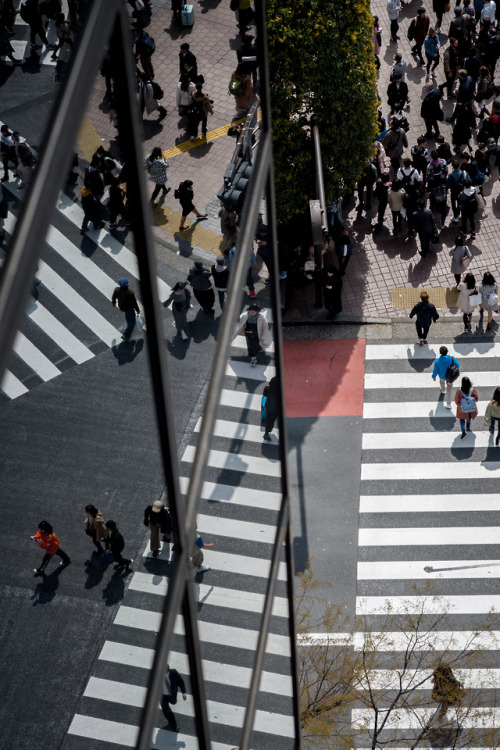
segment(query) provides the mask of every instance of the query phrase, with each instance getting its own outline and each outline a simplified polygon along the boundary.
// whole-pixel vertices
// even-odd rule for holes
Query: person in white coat
[[[261,308],[256,303],[249,306],[248,310],[242,313],[238,322],[235,334],[245,336],[247,345],[248,355],[250,358],[250,363],[253,368],[257,363],[257,357],[260,352],[271,344],[272,341],[267,321],[260,313]]]
[[[159,103],[155,97],[152,82],[148,81],[145,74],[138,74],[137,78],[138,80],[138,99],[141,115],[143,118],[145,110],[148,115],[155,111],[159,112],[158,122],[161,122],[167,116],[167,110],[161,105]]]
[[[464,275],[462,282],[457,287],[460,293],[457,303],[457,307],[461,310],[463,317],[464,329],[465,333],[471,333],[471,322],[472,316],[475,306],[470,303],[470,296],[477,293],[474,274],[470,273]]]

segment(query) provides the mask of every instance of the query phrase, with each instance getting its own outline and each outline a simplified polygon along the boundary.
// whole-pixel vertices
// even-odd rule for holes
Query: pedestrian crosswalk
[[[123,314],[111,307],[110,302],[112,292],[121,276],[128,275],[140,301],[139,273],[135,254],[106,229],[90,232],[86,238],[87,252],[82,253],[82,240],[79,231],[83,217],[82,208],[62,193],[54,217],[54,225],[50,228],[37,272],[39,282],[28,301],[24,323],[15,340],[12,360],[3,378],[0,389],[8,399],[17,399],[36,385],[49,382],[70,366],[83,364],[94,358],[102,346],[112,348],[121,343],[121,329],[124,323]],[[10,210],[4,224],[7,235],[13,235],[17,216]],[[157,278],[159,299],[166,299],[170,293],[170,287],[163,279]],[[7,183],[4,189],[18,198],[19,192],[13,183]]]
[[[271,442],[264,442],[260,416],[260,402],[265,380],[275,375],[272,353],[268,351],[257,367],[251,367],[240,340],[235,340],[228,365],[204,483],[197,527],[205,543],[214,542],[214,548],[204,548],[204,562],[211,570],[194,578],[194,591],[199,610],[198,625],[202,649],[202,666],[206,683],[213,748],[228,750],[238,746],[263,606],[280,501],[280,472],[278,436],[273,433]],[[136,565],[124,602],[119,608],[70,727],[65,748],[83,737],[130,748],[134,743],[147,683],[147,670],[151,666],[164,598],[169,586],[170,545],[164,544],[156,559],[147,545],[143,552],[143,566]],[[251,746],[278,750],[294,747],[294,733],[285,563],[281,560],[260,690]],[[165,731],[166,721],[158,707],[158,721],[152,747],[158,748],[196,747],[194,709],[188,686],[188,699],[174,705],[179,732]],[[184,622],[180,614],[176,620],[169,662],[189,681],[189,665],[186,653]],[[181,457],[180,490],[186,494],[200,428],[199,420]]]
[[[441,657],[453,661],[463,648],[467,655],[482,652],[477,668],[460,668],[460,658],[452,670],[466,687],[459,722],[463,732],[490,727],[498,731],[500,719],[496,705],[500,644],[498,628],[500,560],[497,556],[500,536],[498,480],[500,476],[500,451],[483,420],[485,408],[499,382],[500,344],[470,340],[463,342],[440,341],[438,345],[419,346],[388,343],[367,344],[363,422],[356,612],[363,626],[356,635],[355,649],[367,648],[362,629],[369,630],[380,653],[380,669],[371,672],[372,688],[395,689],[397,673],[404,672],[410,634],[403,632],[410,612],[425,611],[424,623],[439,622],[423,641],[418,651],[430,652],[437,667]],[[472,431],[462,440],[455,409],[447,410],[438,383],[431,378],[434,360],[442,343],[461,363],[461,375],[467,375],[479,392],[478,416],[472,423]],[[427,691],[427,704],[409,709],[406,704],[389,716],[381,742],[388,741],[407,748],[428,720],[437,721],[438,704],[431,699],[432,683],[429,679],[419,690]],[[369,733],[374,731],[374,710],[360,707],[352,712],[353,726],[358,728],[361,739],[357,747],[370,747]],[[460,746],[482,746],[478,737],[464,734]],[[428,662],[414,683],[432,675]],[[385,647],[381,633],[390,629]],[[453,397],[460,381],[453,386]],[[413,667],[420,661],[416,654]]]
[[[30,29],[28,23],[22,19],[18,11],[15,19],[13,29],[15,36],[10,39],[13,50],[13,55],[16,60],[20,60],[27,64],[34,63],[37,65],[49,66],[55,68],[58,61],[52,58],[53,49],[44,45],[40,45],[40,48],[32,49],[30,41]],[[49,43],[54,45],[58,43],[55,21],[47,19],[48,23],[46,30],[47,39]],[[64,45],[61,49],[58,55],[59,59],[65,61],[69,59],[70,49],[68,45]],[[66,15],[68,11],[67,0],[63,0],[62,8]],[[19,10],[21,3],[15,0],[14,7]],[[41,40],[37,37],[36,42],[40,43]],[[2,59],[9,60],[4,55]]]

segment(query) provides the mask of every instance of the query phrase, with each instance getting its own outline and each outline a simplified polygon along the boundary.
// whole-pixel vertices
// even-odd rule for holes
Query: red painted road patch
[[[285,399],[287,417],[302,417],[361,416],[363,412],[365,345],[365,339],[340,340],[284,341],[284,351]]]

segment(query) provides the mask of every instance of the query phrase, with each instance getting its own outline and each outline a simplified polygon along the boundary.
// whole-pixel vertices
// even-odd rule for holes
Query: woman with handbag
[[[171,294],[167,300],[163,303],[163,307],[168,307],[171,303],[175,326],[183,341],[187,341],[189,338],[185,330],[187,326],[187,313],[191,306],[191,293],[186,287],[186,282],[177,282],[174,286]]]
[[[94,554],[99,554],[105,551],[101,543],[105,538],[108,532],[106,528],[104,519],[101,511],[94,506],[90,504],[85,507],[86,517],[84,521],[85,529],[85,533],[90,536],[96,549]]]
[[[461,439],[466,438],[466,432],[471,431],[471,420],[476,418],[478,414],[477,404],[478,400],[478,395],[469,378],[465,376],[462,378],[461,387],[457,389],[454,400],[457,407],[457,417],[460,421],[461,431]]]
[[[499,303],[498,292],[498,286],[493,276],[490,272],[485,272],[481,283],[478,288],[479,293],[482,295],[482,300],[480,304],[480,318],[482,322],[485,309],[488,314],[488,321],[486,330],[491,330],[491,326],[493,317],[493,311],[497,312]]]
[[[463,317],[464,329],[465,333],[471,333],[471,322],[472,314],[476,305],[479,304],[482,298],[478,293],[476,287],[474,275],[471,272],[464,275],[461,283],[457,287],[460,293],[457,303],[457,307],[461,310]]]
[[[449,252],[449,254],[452,258],[451,267],[451,271],[454,275],[457,289],[460,282],[462,273],[466,271],[472,259],[472,255],[468,247],[464,245],[464,238],[460,233],[455,239],[455,245]]]

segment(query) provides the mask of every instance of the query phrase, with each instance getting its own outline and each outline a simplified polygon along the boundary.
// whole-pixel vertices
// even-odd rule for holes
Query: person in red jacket
[[[43,574],[49,562],[54,555],[58,555],[62,559],[59,565],[65,567],[71,563],[71,561],[67,554],[59,547],[59,542],[53,531],[52,525],[43,519],[39,524],[37,533],[30,538],[35,540],[41,548],[45,550],[45,554],[40,567],[34,570],[35,577]]]

